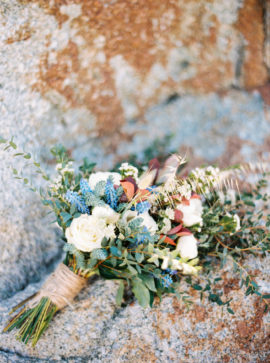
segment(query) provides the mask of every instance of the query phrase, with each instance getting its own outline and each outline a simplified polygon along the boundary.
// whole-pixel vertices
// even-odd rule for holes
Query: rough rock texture
[[[141,116],[147,108],[164,100],[174,92],[181,94],[208,92],[227,89],[232,86],[256,87],[267,82],[267,72],[264,60],[263,6],[259,0],[214,0],[189,1],[167,0],[162,2],[138,0],[130,1],[128,5],[125,0],[92,2],[73,0],[53,1],[33,0],[29,1],[1,0],[2,22],[1,35],[5,58],[17,59],[9,65],[14,68],[14,75],[20,83],[35,92],[40,92],[55,109],[55,113],[61,113],[64,122],[68,123],[86,138],[93,131],[99,134],[115,132],[128,119]],[[84,125],[73,126],[75,117],[88,120]]]
[[[269,1],[251,0],[166,0],[160,1],[148,0],[97,0],[93,1],[75,0],[0,0],[0,135],[7,137],[14,136],[17,143],[40,159],[45,168],[51,169],[52,165],[48,150],[56,143],[63,142],[77,161],[86,155],[99,164],[100,168],[107,168],[132,153],[142,160],[144,150],[167,135],[171,135],[171,141],[165,145],[166,152],[177,150],[188,155],[195,166],[206,160],[224,164],[270,158],[270,89],[267,72],[270,68],[269,51]],[[68,309],[58,315],[41,344],[41,353],[23,348],[9,335],[2,335],[0,341],[0,361],[14,362],[35,360],[46,361],[55,352],[54,358],[77,362],[105,360],[124,361],[236,361],[239,348],[243,362],[267,361],[267,333],[261,311],[251,298],[246,299],[237,291],[238,310],[231,327],[229,317],[225,316],[224,328],[219,328],[222,317],[216,308],[204,311],[201,307],[190,313],[191,323],[183,314],[182,307],[170,297],[165,298],[160,308],[146,313],[136,305],[118,310],[114,304],[115,284],[107,281],[104,288],[99,280],[78,297],[86,301],[83,306],[76,304],[75,312]],[[48,218],[38,199],[12,176],[13,156],[0,150],[0,277],[1,319],[5,319],[8,308],[21,298],[36,290],[38,280],[51,270],[61,254],[61,243],[54,226],[48,223]],[[26,176],[32,176],[34,184],[41,184],[20,162],[16,169],[22,168]],[[253,351],[248,348],[249,341],[264,348]],[[244,323],[244,309],[251,318],[251,322]],[[244,325],[244,334],[237,330],[238,322]],[[149,330],[160,321],[161,330]],[[76,339],[69,339],[74,328]],[[180,330],[182,320],[187,330]],[[227,343],[236,339],[236,346]],[[112,296],[105,290],[111,288]],[[172,322],[174,312],[177,320]]]
[[[233,298],[232,307],[235,311],[235,315],[231,315],[217,306],[212,304],[201,303],[196,292],[192,291],[195,304],[188,313],[183,304],[174,297],[166,295],[160,305],[157,301],[153,309],[143,309],[137,303],[133,303],[123,308],[117,308],[115,304],[115,297],[117,289],[117,282],[99,280],[93,281],[79,296],[72,308],[67,308],[56,316],[44,336],[39,342],[36,348],[27,347],[17,342],[11,334],[1,334],[0,350],[3,354],[3,362],[40,362],[44,361],[79,362],[211,362],[266,362],[270,359],[269,350],[269,331],[270,316],[263,313],[263,304],[255,297],[244,297],[243,291],[239,289],[239,279],[231,273],[232,267],[228,265],[227,270],[223,270],[223,281],[219,283],[219,288],[224,291],[224,298]],[[251,258],[246,262],[252,272],[256,273],[258,282],[264,292],[270,291],[269,268],[269,258],[262,260]],[[37,284],[30,286],[10,299],[5,300],[0,311],[0,327],[2,327],[11,304],[18,302],[22,298],[36,290]],[[184,282],[181,289],[187,289]]]

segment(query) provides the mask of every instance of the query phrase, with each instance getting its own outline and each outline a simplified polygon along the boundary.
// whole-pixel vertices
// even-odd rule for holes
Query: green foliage
[[[123,299],[124,293],[124,283],[121,279],[119,285],[117,292],[116,299],[116,303],[118,306],[122,306],[121,305]]]
[[[66,243],[63,248],[65,252],[66,252],[70,255],[75,257],[76,261],[76,269],[78,270],[82,270],[86,269],[87,261],[87,255],[80,251],[72,244]]]
[[[86,193],[85,198],[85,202],[87,206],[95,207],[98,206],[105,206],[106,204],[100,197],[95,194],[91,192],[90,193]]]
[[[97,197],[101,198],[100,197],[104,196],[106,183],[105,181],[101,181],[97,183],[94,189],[94,193]]]
[[[136,277],[137,278],[133,278],[131,281],[132,290],[136,298],[141,306],[145,308],[146,307],[150,305],[150,296],[149,289],[148,289],[140,278]]]
[[[89,176],[92,172],[96,165],[96,163],[94,163],[90,162],[88,158],[84,157],[86,158],[83,158],[83,163],[79,168],[79,169],[83,174],[84,178],[85,177]]]

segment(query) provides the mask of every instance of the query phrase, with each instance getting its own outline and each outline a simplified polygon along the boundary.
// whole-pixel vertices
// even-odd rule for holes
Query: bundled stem
[[[10,331],[15,328],[19,330],[16,336],[17,339],[27,344],[29,340],[32,340],[32,346],[35,346],[41,335],[45,331],[56,312],[68,305],[86,284],[86,280],[72,272],[67,266],[61,263],[57,268],[54,273],[51,274],[38,293],[31,296],[12,309],[11,313],[12,313],[22,307],[22,308],[15,316],[11,318],[4,330],[4,332]]]
[[[7,326],[5,327],[4,332],[12,331],[15,328],[19,330],[16,336],[18,340],[19,340],[27,344],[29,340],[32,340],[32,346],[34,347],[42,334],[45,331],[53,317],[58,310],[56,305],[47,297],[42,297],[38,304],[33,308],[28,309],[25,305],[9,322]]]

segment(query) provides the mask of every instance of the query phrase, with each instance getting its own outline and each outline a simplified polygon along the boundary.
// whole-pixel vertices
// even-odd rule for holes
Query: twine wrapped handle
[[[78,294],[86,284],[87,279],[81,277],[70,270],[67,266],[62,263],[60,263],[56,269],[47,279],[43,285],[40,290],[35,296],[29,303],[30,308],[34,307],[41,299],[43,297],[47,297],[57,306],[57,310],[61,310],[63,308],[67,305],[70,305],[72,301]]]

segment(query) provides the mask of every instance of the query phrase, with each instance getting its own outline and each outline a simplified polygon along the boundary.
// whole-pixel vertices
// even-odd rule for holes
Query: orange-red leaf
[[[174,220],[179,223],[180,223],[183,218],[183,214],[182,211],[181,211],[177,209],[175,209],[174,212]]]
[[[176,234],[178,235],[177,236],[181,237],[184,236],[192,235],[192,233],[189,229],[185,228],[182,228],[180,232]]]
[[[182,201],[181,203],[188,206],[190,205],[190,201],[184,197],[183,196]]]
[[[201,199],[201,198],[198,194],[194,193],[191,197],[191,199]]]
[[[165,237],[164,241],[163,242],[171,245],[176,246],[176,243],[169,237],[164,235],[160,235],[160,239],[161,239]]]
[[[134,184],[128,181],[121,181],[121,186],[122,186],[125,193],[129,201],[132,199],[135,193],[135,188]]]
[[[166,233],[169,235],[178,234],[176,233],[180,232],[182,228],[182,224],[179,224],[179,225],[173,228],[168,232]]]

